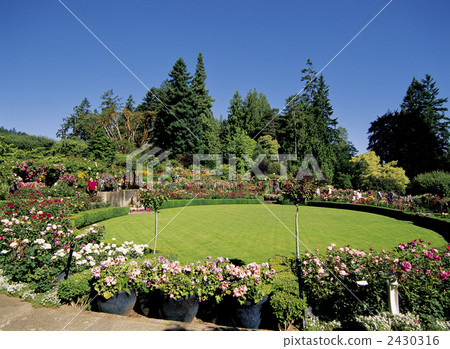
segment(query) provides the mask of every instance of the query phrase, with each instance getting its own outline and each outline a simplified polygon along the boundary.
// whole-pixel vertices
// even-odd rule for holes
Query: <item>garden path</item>
[[[87,311],[81,311],[76,308],[64,305],[59,308],[34,308],[30,303],[21,301],[19,298],[12,297],[0,294],[0,331],[59,331],[63,330],[68,331],[172,331],[176,330],[189,331],[215,331],[238,330],[234,328],[219,326],[209,323],[204,323],[196,319],[191,323],[186,323],[148,318],[135,314],[127,317],[102,313]]]

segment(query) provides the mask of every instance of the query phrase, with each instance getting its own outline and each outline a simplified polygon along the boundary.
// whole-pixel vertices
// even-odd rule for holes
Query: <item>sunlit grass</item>
[[[221,256],[240,259],[246,262],[262,262],[276,254],[293,254],[295,250],[295,206],[267,205],[222,205],[218,206],[199,206],[182,208],[164,209],[158,215],[158,231],[157,248],[172,248],[177,250],[180,261],[195,261],[209,255],[214,257]],[[323,250],[331,243],[336,243],[338,247],[349,245],[355,248],[368,250],[371,246],[376,249],[391,249],[401,242],[406,242],[420,237],[438,248],[446,243],[442,236],[430,230],[419,227],[408,221],[403,221],[375,214],[339,209],[312,207],[301,207],[299,220],[301,247],[302,251],[313,251],[317,248]],[[124,216],[108,220],[100,223],[106,227],[106,239],[115,238],[119,241],[133,241],[137,243],[148,243],[153,248],[154,224],[154,214]]]

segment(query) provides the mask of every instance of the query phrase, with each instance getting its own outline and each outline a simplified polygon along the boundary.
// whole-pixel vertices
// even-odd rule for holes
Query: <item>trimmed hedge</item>
[[[77,228],[81,228],[101,221],[121,216],[128,215],[129,213],[130,207],[106,207],[108,208],[103,208],[85,211],[72,216],[70,218],[74,227]]]
[[[183,207],[189,204],[189,206],[210,205],[214,205],[237,204],[261,204],[257,199],[199,199],[189,200],[170,200],[163,203],[161,209],[170,208]]]
[[[277,273],[274,278],[274,282],[270,299],[270,304],[273,313],[277,321],[279,330],[287,330],[293,325],[299,328],[302,321],[302,317],[307,307],[306,299],[300,295],[298,277],[294,273],[293,269],[295,264],[295,259],[293,256],[279,255],[275,255],[269,259],[269,263],[270,267],[275,269]]]
[[[450,237],[450,220],[448,219],[430,216],[421,216],[417,214],[398,210],[391,208],[368,205],[348,203],[331,202],[323,201],[311,201],[306,205],[311,206],[333,208],[352,210],[378,214],[401,220],[411,221],[418,226],[435,231],[443,236],[447,241]]]

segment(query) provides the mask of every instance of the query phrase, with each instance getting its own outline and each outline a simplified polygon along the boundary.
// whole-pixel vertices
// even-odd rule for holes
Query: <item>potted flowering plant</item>
[[[154,270],[153,281],[153,288],[158,290],[162,294],[161,310],[161,314],[164,319],[185,322],[191,322],[197,314],[199,304],[197,295],[199,280],[193,263],[183,266],[177,261],[170,261],[160,256],[156,261],[159,265]]]
[[[215,323],[221,316],[225,307],[222,302],[225,294],[220,287],[225,278],[224,273],[226,265],[229,264],[229,258],[219,257],[214,259],[208,255],[204,263],[197,261],[196,271],[200,284],[197,292],[200,301],[199,308],[198,317],[205,321]]]
[[[115,258],[109,257],[91,270],[93,277],[93,287],[98,294],[97,305],[100,311],[120,315],[128,315],[134,307],[136,300],[136,285],[140,283],[140,270],[137,266],[137,263],[133,261],[126,263],[126,257],[119,256]]]
[[[224,293],[230,295],[238,301],[239,305],[235,309],[234,316],[237,321],[242,327],[253,328],[258,328],[261,321],[261,307],[266,302],[271,290],[272,278],[276,274],[275,270],[270,268],[268,263],[259,264],[255,263],[251,263],[244,267],[236,266],[232,264],[228,264],[225,269],[226,280],[221,283],[219,287]]]

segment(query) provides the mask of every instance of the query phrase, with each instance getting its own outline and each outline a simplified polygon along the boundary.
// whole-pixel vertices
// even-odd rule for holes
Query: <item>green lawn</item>
[[[278,205],[220,205],[165,209],[158,214],[158,227],[159,233],[157,243],[158,248],[170,247],[177,250],[180,260],[184,262],[202,259],[209,255],[214,257],[221,256],[240,259],[246,262],[262,262],[276,254],[290,254],[295,252],[295,207]],[[443,237],[433,231],[416,226],[411,223],[375,214],[339,209],[312,207],[300,207],[300,230],[301,250],[325,249],[330,243],[336,243],[338,247],[349,245],[356,248],[368,250],[371,246],[377,250],[384,249],[389,250],[401,242],[407,242],[416,238],[421,238],[439,248],[446,243]],[[106,228],[106,239],[115,238],[119,241],[133,241],[137,243],[147,243],[153,248],[154,222],[154,214],[124,216],[101,222]],[[273,211],[273,216],[268,210]]]

